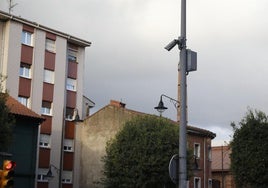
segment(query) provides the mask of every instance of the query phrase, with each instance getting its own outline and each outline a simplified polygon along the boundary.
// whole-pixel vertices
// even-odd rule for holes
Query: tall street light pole
[[[179,163],[178,188],[187,188],[187,163],[186,165],[187,159],[187,140],[186,136],[187,130],[187,97],[186,78],[187,74],[192,71],[196,71],[197,67],[197,53],[186,48],[186,0],[181,0],[181,35],[178,39],[174,39],[164,48],[169,51],[177,45],[180,51],[179,77],[179,88],[180,86],[179,94],[180,110],[177,114],[180,126],[179,143]]]
[[[186,73],[187,67],[186,40],[186,0],[181,0],[181,40],[181,45],[179,45],[180,51],[180,68],[179,72],[180,80],[180,120],[179,151],[179,188],[186,188],[187,186],[187,171],[186,167],[187,151],[186,147],[187,147],[186,133],[187,121],[187,115],[186,106],[187,108],[186,99],[187,92],[186,85]]]
[[[186,0],[181,0],[181,35],[178,39],[174,39],[164,48],[169,51],[177,45],[180,51],[179,77],[179,86],[180,88],[179,93],[180,109],[177,114],[180,125],[179,146],[179,173],[178,178],[179,182],[178,184],[178,188],[187,188],[187,167],[186,163],[187,155],[187,148],[186,150],[187,144],[186,132],[187,126],[187,98],[186,77],[189,71],[196,71],[197,67],[197,53],[190,50],[186,48]]]

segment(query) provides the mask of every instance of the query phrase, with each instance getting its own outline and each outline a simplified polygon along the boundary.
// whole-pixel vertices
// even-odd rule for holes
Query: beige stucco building
[[[121,129],[124,123],[132,118],[132,117],[147,114],[127,109],[124,103],[112,100],[111,100],[109,105],[104,107],[97,112],[85,119],[84,123],[79,126],[81,149],[81,157],[80,188],[89,188],[102,187],[101,185],[97,184],[103,176],[102,175],[103,164],[101,160],[105,153],[105,149],[107,141],[114,137],[117,132]],[[211,141],[216,135],[210,131],[189,126],[187,127],[188,139],[188,147],[193,148],[195,155],[196,169],[193,171],[194,175],[189,183],[189,188],[197,187],[200,188],[208,188],[212,186],[211,165]]]

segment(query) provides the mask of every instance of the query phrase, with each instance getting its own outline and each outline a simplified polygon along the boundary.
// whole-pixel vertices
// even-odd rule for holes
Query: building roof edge
[[[109,104],[100,109],[96,112],[87,118],[90,118],[104,109],[110,107],[119,108],[124,109],[124,110],[129,112],[132,113],[139,115],[144,115],[155,116],[155,115],[137,111],[126,108],[126,104],[123,103],[118,101],[112,100],[111,99],[110,104]],[[212,139],[214,139],[216,137],[216,133],[214,133],[208,130],[192,126],[188,125],[187,126],[187,134],[195,134],[211,138]],[[174,123],[179,123],[170,119],[166,118]]]
[[[87,47],[91,46],[91,42],[79,38],[68,34],[51,28],[45,26],[35,22],[16,16],[10,14],[0,10],[0,20],[2,20],[6,21],[11,20],[28,25],[41,30],[49,32],[67,39],[67,41],[68,41],[75,44],[79,45],[83,47]]]
[[[45,119],[45,118],[38,114],[33,111],[22,104],[12,97],[10,96],[7,97],[6,105],[9,109],[11,114],[12,114],[23,117],[28,117],[36,120],[40,122],[40,123],[46,120]]]

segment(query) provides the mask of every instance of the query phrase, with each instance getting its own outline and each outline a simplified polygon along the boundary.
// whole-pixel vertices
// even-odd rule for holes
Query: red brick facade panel
[[[52,102],[53,100],[54,89],[54,85],[52,84],[47,83],[43,83],[43,101],[47,101]]]
[[[48,183],[46,182],[38,182],[37,185],[38,188],[48,188]]]
[[[56,35],[48,32],[46,34],[46,38],[50,39],[55,41],[56,39]]]
[[[196,162],[198,166],[198,168],[197,170],[193,170],[193,176],[191,179],[189,186],[191,187],[195,186],[193,184],[194,177],[200,177],[202,182],[202,184],[208,185],[208,179],[212,179],[211,172],[211,159],[209,159],[209,148],[211,147],[211,143],[210,139],[205,138],[202,136],[194,135],[196,134],[190,135],[188,133],[187,137],[188,143],[188,148],[192,148],[192,151],[193,149],[195,144],[199,144],[200,146],[200,157],[196,159]],[[201,186],[202,188],[204,187],[202,186]],[[194,160],[194,155],[193,158]]]
[[[22,44],[21,49],[21,62],[26,63],[31,65],[32,64],[33,56],[33,47]]]
[[[66,107],[72,108],[76,108],[76,92],[68,90],[67,91],[67,96]]]
[[[51,134],[52,126],[52,117],[48,116],[41,115],[47,119],[41,124],[41,128],[40,132],[43,134]]]
[[[44,68],[50,70],[54,71],[55,69],[55,58],[56,54],[48,51],[45,51],[45,63]]]
[[[68,47],[75,50],[78,50],[78,46],[70,43],[68,43]]]
[[[19,80],[19,92],[18,94],[19,96],[30,97],[31,89],[31,79],[27,79],[27,78],[20,77]]]
[[[39,151],[39,168],[49,168],[50,162],[50,149],[44,148],[40,148]]]
[[[62,184],[62,188],[72,188],[74,186],[71,184]]]
[[[23,30],[26,31],[31,32],[29,33],[34,33],[34,27],[32,27],[28,25],[23,25]]]
[[[77,68],[78,64],[75,62],[69,62],[68,67],[68,77],[74,79],[78,78],[77,77]]]
[[[74,154],[73,152],[64,152],[63,168],[63,170],[67,170],[72,171],[73,168]]]
[[[66,122],[65,125],[65,138],[68,139],[74,139],[75,135],[74,132],[75,134],[75,124],[74,122],[66,121],[64,122]]]

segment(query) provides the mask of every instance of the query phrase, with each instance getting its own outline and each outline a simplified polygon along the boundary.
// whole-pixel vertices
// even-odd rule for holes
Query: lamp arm
[[[165,97],[169,99],[173,104],[175,108],[179,108],[180,104],[180,102],[164,94],[162,94],[160,98],[162,101],[162,97]]]

